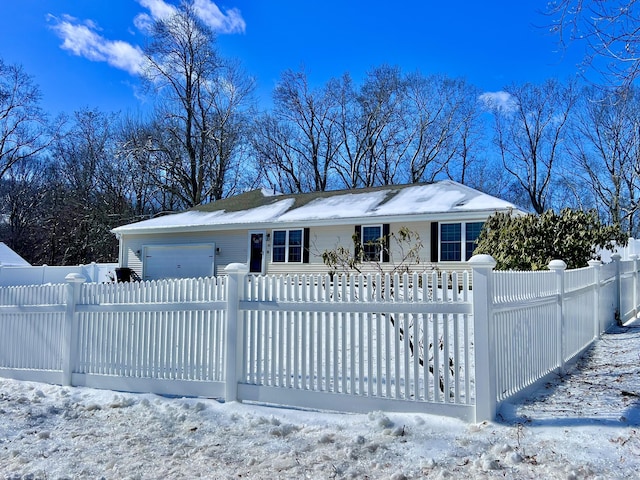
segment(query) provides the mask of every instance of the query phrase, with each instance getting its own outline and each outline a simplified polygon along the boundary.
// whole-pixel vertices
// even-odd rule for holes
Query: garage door
[[[146,246],[144,255],[143,276],[145,280],[154,280],[166,278],[187,278],[212,276],[214,272],[215,244],[209,243],[207,244],[172,245],[160,245]]]

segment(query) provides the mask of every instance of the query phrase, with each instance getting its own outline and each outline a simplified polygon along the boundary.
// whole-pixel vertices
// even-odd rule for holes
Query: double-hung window
[[[467,223],[452,223],[448,224],[444,223],[440,224],[440,261],[465,261],[470,259],[477,244],[477,240],[480,234],[483,224],[482,222],[469,222]]]
[[[354,238],[355,248],[355,256],[360,260],[366,262],[381,262],[386,263],[390,261],[389,243],[390,229],[390,225],[385,223],[381,225],[356,225]]]
[[[441,224],[440,237],[440,261],[461,261],[462,230],[462,224],[458,223],[452,224]]]
[[[273,236],[272,251],[272,262],[302,263],[303,259],[303,229],[296,229],[294,230],[275,230],[272,232]]]
[[[466,241],[465,258],[468,261],[471,257],[477,245],[477,241],[480,234],[483,226],[483,222],[471,222],[465,224],[465,239]]]
[[[362,243],[363,261],[369,261],[378,262],[382,261],[382,248],[383,234],[381,225],[374,226],[362,226]]]

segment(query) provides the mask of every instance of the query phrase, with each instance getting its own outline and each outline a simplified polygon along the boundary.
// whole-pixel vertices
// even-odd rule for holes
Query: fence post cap
[[[82,283],[86,282],[86,278],[82,275],[78,273],[71,273],[67,275],[66,274],[65,281],[69,283]]]
[[[469,259],[468,263],[472,265],[472,267],[487,267],[494,268],[497,263],[494,258],[490,255],[486,254],[479,254],[473,256]]]
[[[616,252],[611,255],[611,259],[614,261],[618,261],[623,257],[618,253]]]
[[[236,273],[242,274],[246,274],[250,271],[248,265],[241,263],[231,263],[224,268],[225,272],[229,274]]]
[[[566,270],[567,266],[567,265],[564,261],[560,260],[552,260],[548,265],[549,269],[554,271],[561,270]]]
[[[589,267],[597,267],[602,265],[602,263],[600,260],[592,259],[587,262]]]

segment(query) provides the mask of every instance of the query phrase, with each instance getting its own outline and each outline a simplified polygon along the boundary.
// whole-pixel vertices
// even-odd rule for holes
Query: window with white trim
[[[483,222],[469,222],[465,223],[440,223],[440,261],[465,261],[470,259],[477,244],[477,240],[482,229]]]
[[[465,260],[469,260],[473,254],[473,252],[477,245],[477,241],[480,235],[483,226],[483,222],[470,222],[465,224],[465,237],[466,241]]]
[[[303,229],[293,229],[291,230],[273,230],[272,235],[273,240],[272,247],[272,262],[277,263],[303,263]]]

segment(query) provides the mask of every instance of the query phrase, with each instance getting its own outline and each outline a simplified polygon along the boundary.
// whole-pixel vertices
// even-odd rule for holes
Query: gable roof
[[[4,243],[0,241],[0,266],[30,266],[30,263],[25,260],[18,254],[10,248]]]
[[[264,189],[252,191],[209,204],[195,207],[185,212],[158,217],[112,229],[115,234],[128,233],[154,233],[164,231],[192,231],[218,229],[282,226],[287,224],[304,225],[344,224],[356,221],[376,220],[381,221],[401,218],[408,220],[438,219],[492,213],[496,211],[519,210],[513,204],[452,181],[448,180],[429,184],[394,185],[361,189],[343,190],[284,195]]]

